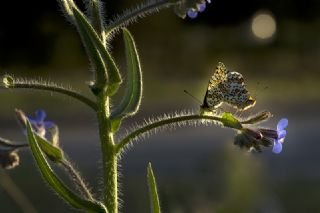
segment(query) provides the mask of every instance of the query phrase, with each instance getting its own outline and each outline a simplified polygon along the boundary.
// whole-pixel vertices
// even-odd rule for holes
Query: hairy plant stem
[[[166,8],[176,4],[167,0],[159,0],[157,1],[153,1],[151,2],[131,10],[129,12],[119,16],[118,18],[108,24],[105,29],[106,34],[108,34],[115,29],[122,27],[129,23],[131,21],[150,13],[155,12],[163,8]]]
[[[93,201],[94,199],[91,193],[86,184],[79,173],[67,159],[64,159],[61,163],[61,164],[68,173],[70,176],[70,177],[74,183],[77,188],[77,189],[85,198],[90,200]]]
[[[66,95],[76,99],[87,105],[93,109],[96,109],[96,103],[91,100],[83,95],[75,91],[71,90],[55,85],[47,85],[40,83],[36,82],[24,83],[15,82],[14,85],[13,85],[8,88],[27,89],[44,90],[52,92],[54,92]]]
[[[113,134],[111,130],[111,126],[109,104],[109,97],[102,93],[102,94],[98,96],[98,108],[97,112],[99,127],[99,131],[101,143],[102,157],[103,168],[104,190],[104,203],[107,207],[109,213],[118,213],[118,200],[117,165],[117,157],[116,148],[113,137]]]
[[[197,115],[184,115],[186,116],[181,116],[170,118],[165,119],[149,124],[146,125],[132,132],[123,139],[122,139],[120,143],[117,144],[116,149],[117,154],[120,154],[123,149],[134,139],[140,135],[144,134],[144,133],[152,130],[159,127],[181,122],[196,120],[200,120],[215,121],[221,122],[223,119],[220,117],[213,116]]]

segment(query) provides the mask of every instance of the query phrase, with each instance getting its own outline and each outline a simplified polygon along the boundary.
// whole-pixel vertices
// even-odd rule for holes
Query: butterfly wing
[[[224,93],[224,102],[225,102],[241,110],[244,110],[254,105],[255,104],[255,100],[251,97],[248,91],[245,86],[243,77],[240,73],[236,72],[228,72],[227,76],[227,80],[225,84],[224,84],[226,88],[227,93]]]
[[[221,86],[220,86],[222,82],[226,81],[227,77],[227,70],[225,66],[222,62],[219,62],[217,67],[216,68],[214,73],[211,77],[209,81],[206,93],[202,107],[202,108],[206,108],[210,110],[212,110],[216,108],[220,105],[221,105],[223,97],[223,91],[221,91]]]

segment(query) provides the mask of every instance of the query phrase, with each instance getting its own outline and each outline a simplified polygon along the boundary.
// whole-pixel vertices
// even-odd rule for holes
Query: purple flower
[[[277,154],[281,152],[282,150],[282,144],[286,135],[286,131],[285,129],[288,125],[288,119],[284,118],[278,122],[276,130],[272,129],[258,128],[257,129],[245,128],[245,127],[239,130],[238,134],[235,138],[235,145],[239,146],[241,148],[245,147],[246,148],[250,150],[253,149],[259,152],[261,152],[261,146],[268,147],[272,146],[273,144],[273,148],[272,151]]]
[[[198,10],[199,12],[203,12],[204,11],[206,7],[206,3],[202,3],[198,5]]]
[[[273,152],[278,154],[279,153],[282,151],[282,144],[284,141],[286,135],[286,131],[285,129],[288,125],[288,119],[284,118],[280,120],[277,125],[277,135],[278,135],[277,139],[274,140]]]
[[[205,1],[199,4],[195,4],[197,5],[193,8],[189,8],[187,12],[187,16],[192,19],[196,18],[198,16],[198,12],[202,12],[206,9],[206,5],[207,3],[210,4],[211,2],[211,0],[206,0],[208,1]]]
[[[33,119],[31,116],[27,116],[32,126],[34,131],[38,134],[43,137],[45,137],[46,133],[46,129],[47,130],[54,127],[55,125],[53,122],[49,121],[45,121],[46,115],[46,114],[44,110],[37,110],[35,113],[36,116]]]
[[[192,9],[188,10],[187,14],[189,18],[193,19],[197,17],[198,16],[198,12],[196,10]]]
[[[277,130],[261,129],[257,130],[260,131],[262,135],[265,140],[271,140],[273,143],[273,147],[272,151],[277,154],[279,154],[282,150],[282,144],[286,135],[286,131],[285,129],[288,125],[288,119],[284,118],[283,118],[278,122],[277,126]]]

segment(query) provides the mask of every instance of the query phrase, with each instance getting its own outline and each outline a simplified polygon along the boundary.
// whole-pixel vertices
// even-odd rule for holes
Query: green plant
[[[140,106],[143,89],[141,63],[133,36],[125,27],[135,19],[163,8],[173,7],[179,16],[185,17],[187,13],[189,17],[195,17],[195,13],[203,10],[206,3],[202,0],[181,1],[177,0],[158,0],[150,1],[124,13],[114,20],[110,20],[105,24],[103,7],[99,0],[85,0],[87,12],[81,11],[73,0],[58,0],[67,19],[76,27],[94,71],[94,76],[89,86],[96,99],[92,100],[82,94],[56,83],[31,80],[25,80],[6,75],[2,79],[2,87],[8,89],[24,89],[43,90],[62,94],[73,98],[85,104],[96,113],[98,124],[101,144],[103,176],[103,201],[93,196],[80,174],[65,156],[59,145],[59,134],[58,127],[52,122],[44,121],[46,113],[42,110],[37,111],[35,118],[28,117],[23,111],[16,109],[16,115],[25,129],[28,143],[22,144],[14,143],[6,139],[0,139],[0,144],[3,149],[1,156],[5,161],[1,164],[5,168],[12,168],[16,166],[19,159],[15,150],[25,147],[29,147],[44,179],[55,192],[72,207],[90,212],[104,212],[117,213],[119,208],[118,201],[118,162],[119,156],[123,155],[125,150],[138,139],[155,130],[163,130],[172,125],[204,125],[213,123],[219,126],[233,129],[237,131],[239,137],[235,143],[241,147],[254,148],[259,151],[261,146],[271,146],[273,141],[282,139],[272,130],[266,131],[245,127],[246,125],[254,124],[267,119],[272,115],[268,112],[263,112],[251,118],[241,121],[228,112],[220,113],[205,112],[197,113],[180,113],[172,115],[167,115],[150,121],[138,126],[119,141],[115,141],[114,136],[119,130],[123,120],[136,114]],[[120,103],[110,106],[110,99],[116,94],[123,81],[119,70],[108,48],[110,39],[121,31],[122,32],[125,48],[127,65],[126,69],[127,75],[124,95]],[[160,207],[155,178],[150,163],[148,169],[148,176],[152,208],[152,212],[160,212]],[[50,161],[63,167],[72,180],[78,194],[61,180],[50,166]],[[266,134],[272,132],[276,135]]]

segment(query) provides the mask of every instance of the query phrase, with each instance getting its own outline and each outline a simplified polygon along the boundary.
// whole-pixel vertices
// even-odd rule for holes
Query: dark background
[[[248,154],[233,146],[234,131],[217,127],[184,128],[158,134],[146,139],[127,152],[121,159],[121,172],[122,212],[149,212],[149,204],[146,174],[147,163],[151,160],[158,181],[161,204],[164,212],[320,212],[318,203],[320,187],[319,154],[319,104],[320,32],[319,1],[288,1],[262,0],[256,1],[214,0],[197,19],[181,19],[175,15],[172,9],[163,10],[128,27],[135,37],[144,70],[144,95],[141,110],[136,117],[125,122],[124,127],[131,127],[134,122],[143,123],[143,118],[186,109],[197,111],[200,105],[182,92],[185,88],[202,100],[213,67],[221,60],[231,69],[241,72],[245,77],[249,90],[257,98],[257,105],[241,115],[246,116],[267,109],[275,115],[266,125],[274,128],[278,120],[286,116],[289,120],[288,134],[281,155],[272,154],[270,149],[260,154]],[[0,74],[10,73],[20,77],[50,79],[78,88],[90,96],[86,83],[91,79],[88,62],[74,27],[65,20],[55,1],[3,1],[0,10]],[[31,114],[38,108],[45,108],[50,119],[60,126],[62,146],[97,193],[100,189],[101,173],[99,145],[94,114],[78,102],[54,94],[25,91],[1,91],[0,136],[21,142],[24,137],[15,121],[13,109],[20,108]],[[39,212],[73,212],[42,181],[28,150],[20,152],[21,166],[7,172]],[[255,38],[250,29],[252,18],[260,11],[269,11],[275,19],[278,29],[272,38],[265,40]],[[22,211],[6,190],[0,189],[1,212],[18,212]],[[109,18],[140,1],[108,1],[105,7]],[[121,34],[113,40],[112,51],[125,77],[125,62]],[[114,105],[121,96],[115,98]]]

